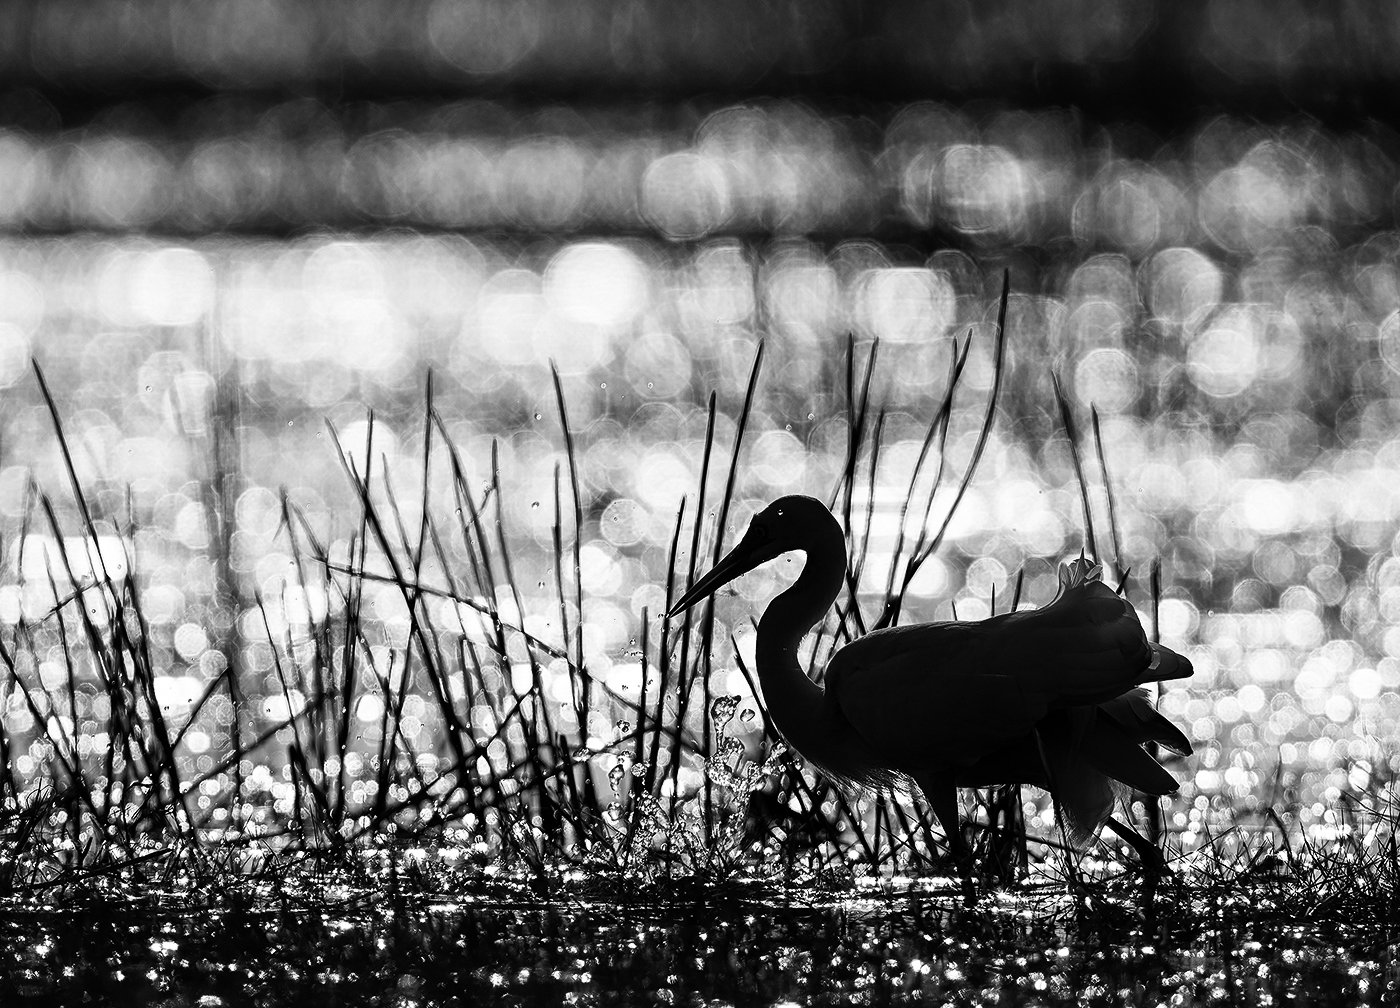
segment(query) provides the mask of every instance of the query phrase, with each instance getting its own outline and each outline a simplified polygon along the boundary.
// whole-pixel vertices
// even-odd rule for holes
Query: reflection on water
[[[1054,563],[1079,548],[1079,496],[1052,413],[1048,363],[1059,367],[1078,406],[1099,405],[1133,599],[1152,626],[1145,572],[1161,556],[1165,589],[1158,619],[1164,643],[1190,655],[1198,675],[1165,691],[1162,706],[1199,745],[1171,826],[1195,838],[1208,811],[1236,806],[1272,780],[1300,795],[1299,826],[1337,826],[1327,807],[1344,793],[1385,783],[1400,710],[1400,558],[1395,353],[1400,258],[1387,235],[1354,245],[1325,276],[1308,256],[1267,249],[1239,268],[1191,247],[1162,248],[1138,261],[1102,253],[1041,270],[1028,260],[941,250],[925,260],[861,239],[826,248],[795,238],[760,245],[722,239],[681,250],[642,241],[556,240],[526,247],[498,239],[412,236],[274,242],[30,239],[4,246],[0,368],[0,528],[10,552],[0,600],[3,627],[45,618],[63,593],[47,583],[64,545],[77,583],[131,569],[143,596],[157,696],[178,726],[230,664],[257,703],[243,713],[270,728],[304,706],[312,691],[278,681],[279,648],[303,664],[316,628],[344,617],[345,604],[323,569],[293,561],[280,488],[335,565],[347,563],[360,520],[325,421],[357,469],[388,477],[407,528],[426,515],[450,527],[461,506],[453,464],[474,491],[499,479],[498,516],[520,591],[472,600],[557,648],[563,624],[578,627],[586,666],[621,694],[638,695],[643,609],[658,640],[675,510],[700,477],[706,391],[721,393],[710,485],[722,484],[738,395],[762,323],[768,360],[730,515],[736,529],[761,502],[788,491],[827,495],[846,455],[841,331],[881,338],[882,462],[874,477],[864,599],[875,604],[924,426],[942,393],[955,334],[977,335],[949,442],[950,472],[967,460],[986,383],[988,280],[1008,260],[1017,276],[1003,417],[943,549],[910,584],[909,619],[979,618],[1024,570],[1023,604],[1043,604],[1055,591]],[[82,754],[103,751],[105,700],[80,662],[72,704],[10,692],[3,712],[23,781],[44,780],[49,755],[35,718],[52,712]],[[60,457],[26,365],[32,349],[51,375],[102,533],[94,546],[29,524],[32,479],[53,494],[66,534],[78,530]],[[554,466],[563,453],[548,366],[557,363],[575,433],[582,508],[581,606],[556,598]],[[712,657],[718,692],[749,693],[736,665],[752,642],[748,620],[781,585],[784,574],[762,570],[736,585],[740,601],[720,600]],[[410,640],[408,612],[396,585],[365,585],[363,639],[383,670]],[[218,692],[180,738],[186,777],[210,772],[230,752],[233,706]],[[355,703],[346,773],[355,779],[372,758],[384,706],[372,675]],[[488,642],[492,628],[472,606],[430,595],[427,610],[460,649]],[[411,682],[400,728],[429,761],[442,720]],[[471,548],[447,535],[445,553],[420,565],[419,582],[445,592],[471,568]],[[53,627],[35,625],[29,681],[51,690],[67,678]],[[558,659],[539,669],[544,700],[567,719],[575,685]],[[453,696],[498,763],[513,740],[492,738],[490,703]],[[422,374],[431,367],[444,432],[424,455]],[[560,724],[586,741],[613,737],[609,710],[593,725]],[[531,686],[488,670],[486,690],[502,696]],[[735,725],[755,748],[758,722]],[[677,559],[688,563],[688,526]]]
[[[1036,1004],[1370,1003],[1389,990],[1383,966],[1346,950],[1347,936],[1258,917],[1258,906],[1215,907],[1208,926],[1130,927],[1131,908],[1106,903],[1076,916],[1068,896],[1002,897],[975,912],[951,909],[955,900],[932,889],[875,889],[859,900],[793,890],[779,909],[737,886],[702,903],[617,902],[616,897],[542,902],[524,889],[509,895],[369,898],[350,889],[323,888],[321,899],[264,886],[205,910],[153,912],[107,903],[88,909],[0,916],[0,948],[16,965],[0,973],[0,996],[69,1003],[86,997],[123,1003],[215,1006],[244,1004],[545,1005],[569,1004],[730,1005],[931,1003]]]

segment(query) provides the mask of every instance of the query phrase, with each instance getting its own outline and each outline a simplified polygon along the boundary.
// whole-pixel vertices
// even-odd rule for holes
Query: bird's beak
[[[709,596],[726,583],[734,580],[772,558],[769,551],[757,550],[745,540],[741,542],[725,556],[705,575],[690,588],[666,613],[667,618],[672,618]]]

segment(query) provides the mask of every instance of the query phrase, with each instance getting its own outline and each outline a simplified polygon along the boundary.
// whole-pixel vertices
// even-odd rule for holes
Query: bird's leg
[[[965,888],[971,887],[971,855],[962,831],[959,819],[957,791],[954,772],[949,770],[918,775],[916,781],[945,834],[951,854],[963,879]]]
[[[1106,819],[1105,823],[1111,830],[1132,847],[1139,857],[1144,875],[1144,896],[1149,908],[1153,905],[1157,884],[1161,877],[1168,871],[1165,859],[1160,849],[1130,826],[1111,816]]]
[[[1109,815],[1104,823],[1137,853],[1145,869],[1162,873],[1168,869],[1161,850],[1130,826]]]

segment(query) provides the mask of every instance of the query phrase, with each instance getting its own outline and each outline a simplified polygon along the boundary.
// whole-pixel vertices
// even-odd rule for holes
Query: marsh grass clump
[[[527,587],[517,546],[510,542],[496,447],[478,483],[427,387],[419,481],[405,489],[375,450],[375,415],[353,449],[330,425],[331,442],[359,511],[349,542],[332,544],[291,494],[282,493],[276,536],[290,563],[272,595],[255,586],[253,607],[239,613],[229,568],[217,564],[226,612],[212,612],[197,675],[173,677],[156,660],[138,576],[137,530],[117,512],[98,513],[79,479],[56,400],[36,367],[68,478],[64,504],[31,481],[14,555],[19,611],[0,638],[0,897],[18,907],[120,899],[136,904],[395,907],[442,892],[498,904],[530,900],[813,902],[881,891],[937,893],[949,867],[945,842],[917,794],[849,794],[802,766],[776,737],[734,627],[718,622],[713,599],[674,620],[661,616],[693,584],[704,554],[721,555],[762,372],[758,347],[729,443],[719,443],[717,398],[711,394],[697,485],[671,521],[661,606],[643,609],[626,660],[596,673],[588,659],[581,554],[587,517],[564,384],[553,376],[562,455],[553,468],[547,567],[553,578]],[[1203,912],[1214,922],[1327,920],[1340,933],[1396,919],[1398,809],[1392,782],[1372,777],[1369,790],[1346,795],[1331,828],[1306,827],[1283,795],[1193,821],[1189,834],[1151,801],[1134,803],[1140,825],[1176,869],[1149,910],[1159,940],[1185,943]],[[964,403],[972,334],[956,345],[939,399],[902,481],[891,551],[874,548],[878,485],[888,480],[887,417],[874,392],[879,346],[846,346],[846,453],[827,501],[847,532],[847,591],[803,647],[813,668],[849,639],[900,622],[920,569],[944,544],[992,436],[1005,363],[1007,288],[1003,287],[986,398]],[[1145,926],[1128,860],[1106,845],[1081,858],[1054,829],[1046,798],[1012,786],[975,793],[964,830],[983,878],[1084,927],[1139,931]],[[1091,412],[1092,439],[1107,502],[1107,536],[1097,535],[1088,474],[1068,401],[1057,398],[1082,496],[1086,552],[1103,557],[1124,592],[1129,584],[1098,415]],[[217,465],[206,487],[212,554],[227,558],[232,534]],[[988,602],[992,611],[1023,605],[1024,570]],[[971,417],[970,448],[955,464],[950,432]],[[551,595],[552,616],[531,621],[525,599]],[[447,485],[454,507],[433,509],[429,486]],[[1156,568],[1145,579],[1154,613],[1162,592]],[[262,671],[241,658],[255,644],[268,659]]]

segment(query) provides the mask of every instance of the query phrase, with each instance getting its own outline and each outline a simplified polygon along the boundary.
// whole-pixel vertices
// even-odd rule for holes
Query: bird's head
[[[833,529],[840,536],[840,528],[827,508],[817,499],[800,495],[789,495],[774,501],[753,517],[742,538],[721,560],[672,606],[666,615],[672,618],[712,594],[721,587],[764,563],[790,551],[807,549],[815,537],[825,530]]]

